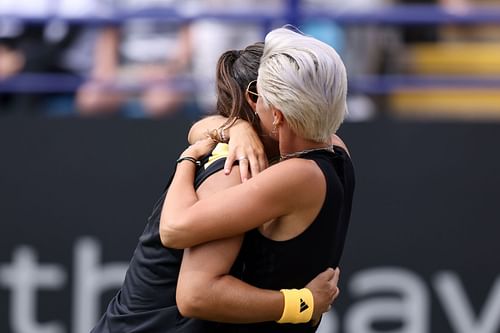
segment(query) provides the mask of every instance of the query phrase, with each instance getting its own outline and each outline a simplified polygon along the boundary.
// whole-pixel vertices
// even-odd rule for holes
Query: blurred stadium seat
[[[451,42],[444,42],[432,43],[419,43],[408,47],[407,67],[409,72],[414,75],[425,76],[448,76],[450,82],[455,79],[455,86],[437,85],[430,87],[401,87],[392,92],[389,96],[389,104],[392,110],[400,115],[436,118],[489,119],[500,119],[500,100],[499,87],[480,87],[477,83],[486,82],[488,78],[494,78],[500,76],[500,44],[492,42],[469,41]],[[476,78],[476,84],[472,83],[472,78]],[[463,84],[459,86],[461,80]]]
[[[246,7],[217,12],[211,9],[192,6],[187,10],[158,9],[150,10],[144,9],[134,12],[116,12],[112,15],[99,16],[45,17],[0,14],[0,25],[13,20],[38,24],[56,18],[71,24],[98,26],[111,23],[116,24],[132,19],[161,19],[194,22],[201,20],[210,20],[216,22],[229,22],[233,24],[252,23],[262,26],[262,31],[287,23],[292,23],[300,27],[303,22],[331,20],[335,29],[353,26],[369,29],[388,28],[397,33],[401,27],[426,25],[437,27],[441,37],[432,42],[394,45],[394,50],[383,50],[382,56],[378,55],[381,68],[369,73],[358,73],[353,69],[354,75],[350,76],[350,95],[365,95],[377,102],[378,112],[411,117],[440,117],[464,119],[500,119],[500,98],[497,93],[500,88],[500,32],[500,6],[470,7],[454,10],[438,6],[399,6],[368,7],[364,10],[340,10],[336,7],[301,6],[308,1],[290,0],[283,2],[284,6],[267,11],[263,8],[256,10]],[[2,107],[2,93],[52,93],[57,91],[74,92],[86,78],[66,78],[62,74],[47,73],[43,74],[37,73],[35,82],[32,73],[24,73],[18,76],[0,80],[0,115]],[[201,92],[211,86],[198,82],[188,82],[183,77],[181,82],[165,82],[174,85],[175,89]],[[146,87],[135,84],[131,87],[120,85],[106,88],[140,91]],[[369,49],[361,52],[367,57],[374,57]],[[383,58],[390,53],[397,55],[389,57]],[[343,44],[351,42],[346,37]]]

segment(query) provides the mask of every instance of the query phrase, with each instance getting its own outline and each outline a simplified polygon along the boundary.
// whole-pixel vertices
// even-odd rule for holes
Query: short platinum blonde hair
[[[285,28],[278,28],[268,33],[265,39],[265,44],[258,75],[258,88],[259,94],[267,106],[272,105],[281,111],[293,131],[304,138],[318,142],[328,142],[332,134],[336,132],[343,121],[347,111],[346,99],[347,91],[347,76],[345,66],[337,52],[330,46],[316,39]]]

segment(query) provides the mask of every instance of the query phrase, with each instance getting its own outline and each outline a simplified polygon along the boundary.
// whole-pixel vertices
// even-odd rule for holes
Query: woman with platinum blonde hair
[[[249,93],[256,96],[255,113],[259,118],[262,132],[277,141],[281,160],[241,184],[220,191],[208,197],[199,198],[193,184],[198,161],[213,148],[212,139],[202,140],[188,147],[181,155],[163,207],[160,223],[160,235],[163,245],[175,248],[186,248],[211,241],[245,234],[237,262],[244,262],[241,280],[261,288],[282,291],[283,312],[271,321],[255,324],[221,325],[219,332],[315,332],[318,322],[311,322],[311,311],[314,303],[309,290],[302,287],[313,277],[327,268],[339,265],[349,222],[354,189],[354,171],[346,146],[334,134],[342,122],[346,112],[346,98],[347,82],[345,66],[334,49],[318,40],[284,28],[271,31],[266,37],[264,50],[259,69],[256,90]],[[200,266],[180,269],[194,274],[199,274]],[[237,160],[244,161],[247,156],[239,156]],[[203,294],[205,290],[197,290],[197,294]]]
[[[244,323],[269,321],[280,317],[284,306],[280,291],[257,288],[238,279],[239,268],[233,265],[241,244],[242,236],[215,241],[182,251],[162,246],[159,226],[168,184],[155,204],[134,251],[121,287],[108,304],[107,308],[91,332],[96,333],[120,333],[124,332],[147,333],[166,332],[200,333],[219,332],[219,322]],[[271,145],[263,151],[258,120],[254,115],[256,96],[249,94],[255,90],[255,83],[264,45],[259,42],[240,50],[228,50],[220,56],[216,71],[217,83],[217,114],[225,132],[216,130],[214,134],[218,134],[229,142],[228,146],[221,145],[199,165],[194,183],[199,197],[203,198],[223,189],[241,183],[242,170],[254,160],[263,163],[253,170],[265,168],[267,155],[274,156],[278,150],[274,141],[262,140]],[[313,293],[312,320],[319,320],[323,312],[327,311],[338,293],[337,285],[339,272],[329,268],[305,285]],[[235,167],[228,177],[224,175],[224,146],[231,153],[231,146],[236,146],[237,157],[244,153],[248,158]],[[195,273],[189,268],[195,267]],[[199,292],[203,290],[203,298]]]
[[[328,143],[332,135],[340,126],[347,111],[346,99],[347,91],[347,79],[345,66],[336,51],[326,44],[314,38],[298,34],[290,30],[282,28],[269,33],[266,39],[264,52],[258,74],[258,85],[263,104],[267,107],[273,106],[283,113],[291,130],[305,139],[317,142]]]

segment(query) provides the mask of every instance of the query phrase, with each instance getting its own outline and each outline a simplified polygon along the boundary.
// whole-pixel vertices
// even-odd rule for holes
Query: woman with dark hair
[[[265,289],[282,289],[283,312],[276,312],[277,306],[268,309],[268,317],[258,324],[220,325],[219,332],[312,332],[316,330],[314,315],[310,313],[311,291],[301,286],[328,267],[338,267],[349,222],[354,189],[354,170],[345,146],[340,142],[333,142],[332,137],[340,126],[346,113],[347,76],[344,64],[333,48],[318,40],[281,27],[267,34],[258,74],[256,91],[248,91],[247,99],[259,119],[264,139],[273,139],[279,146],[280,160],[247,181],[210,195],[201,194],[192,185],[198,162],[214,146],[210,140],[202,140],[190,146],[182,153],[164,204],[160,225],[160,236],[164,245],[179,248],[191,247],[185,251],[178,287],[178,300],[188,299],[185,306],[180,300],[179,305],[186,315],[204,318],[211,304],[217,309],[223,305],[206,296],[212,288],[237,300],[239,296],[234,291],[242,282],[224,274],[228,264],[222,266],[218,276],[205,270],[221,263],[221,257],[228,262],[236,260],[235,250],[241,249],[237,262],[242,262],[241,279],[249,284]],[[252,291],[245,291],[241,300],[244,304],[267,306],[252,298]],[[211,253],[205,248],[215,241],[226,243],[224,252],[215,250]],[[246,156],[238,156],[238,161],[246,161]],[[255,102],[248,95],[259,96]],[[224,281],[225,290],[218,281]],[[229,317],[227,322],[237,318]]]
[[[283,311],[283,297],[279,291],[259,289],[242,282],[229,275],[230,266],[227,259],[234,248],[234,240],[212,242],[194,250],[195,253],[206,252],[210,256],[214,256],[211,265],[191,259],[190,249],[183,251],[162,246],[159,232],[160,219],[166,196],[166,189],[155,206],[133,255],[122,286],[116,295],[110,302],[105,313],[92,331],[96,333],[105,332],[217,332],[217,324],[204,320],[244,323],[270,320],[275,314]],[[219,277],[217,284],[203,292],[218,306],[207,310],[199,317],[206,320],[192,319],[182,315],[186,313],[182,307],[189,302],[178,303],[176,290],[182,261],[183,266],[197,265],[199,271]],[[200,197],[210,196],[219,191],[240,182],[240,177],[236,169],[227,176],[221,171],[224,162],[216,151],[200,162],[197,173],[192,185]],[[222,57],[218,67],[220,81],[229,80],[233,77],[249,82],[256,79],[259,60],[262,53],[262,44],[256,44],[233,54],[239,56],[231,59],[232,53],[227,53]],[[337,294],[338,271],[327,269],[307,285],[313,295],[314,318],[319,318],[335,298]],[[222,97],[219,105],[222,114],[252,121],[253,114],[245,106],[246,102],[244,88],[239,89],[232,83],[221,83],[217,95]],[[227,135],[238,137],[242,126],[245,133],[247,131],[246,124],[240,119],[237,124],[225,130]],[[237,275],[241,269],[236,265],[232,271]],[[219,290],[232,291],[225,294]],[[233,101],[231,93],[237,95]]]

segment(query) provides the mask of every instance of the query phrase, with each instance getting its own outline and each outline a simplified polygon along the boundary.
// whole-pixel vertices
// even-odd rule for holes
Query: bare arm
[[[232,238],[210,242],[185,250],[176,293],[179,310],[183,316],[223,322],[238,323],[273,321],[280,319],[284,306],[284,299],[282,294],[278,291],[260,289],[252,286],[228,274],[241,245],[242,235]]]
[[[284,300],[281,292],[256,288],[228,274],[241,245],[242,235],[228,239],[214,241],[185,250],[176,293],[179,310],[183,316],[228,323],[247,323],[279,320],[283,312]],[[330,268],[316,277],[306,286],[313,293],[314,303],[313,323],[318,321],[323,313],[329,310],[332,303],[338,295],[337,285],[339,276],[339,270],[334,270]]]
[[[101,30],[98,38],[96,44],[94,56],[94,66],[92,72],[93,79],[104,81],[113,80],[116,75],[118,63],[118,46],[120,35],[119,28],[115,27],[106,27]]]
[[[193,124],[190,129],[188,135],[188,143],[193,144],[198,141],[206,138],[209,132],[220,127],[226,122],[227,118],[219,115],[216,115],[205,117]]]
[[[186,161],[178,164],[175,175],[169,189],[164,205],[160,222],[160,236],[165,246],[177,248],[186,248],[209,241],[238,235],[263,224],[275,218],[289,215],[295,212],[308,209],[321,201],[326,186],[323,174],[314,161],[298,159],[292,159],[273,166],[265,170],[256,177],[252,178],[246,182],[217,193],[207,198],[199,199],[193,187],[193,182],[195,170],[194,164]],[[197,158],[208,151],[207,146],[211,145],[210,140],[203,140],[188,148],[181,156],[193,156]]]
[[[245,181],[251,177],[256,175],[269,166],[263,145],[257,133],[249,123],[243,120],[239,119],[233,124],[223,131],[229,140],[229,153],[224,167],[226,175],[230,173],[235,161],[239,160],[241,176],[241,180]],[[189,143],[192,144],[207,137],[208,133],[217,129],[224,125],[228,119],[222,116],[216,115],[203,118],[194,124],[189,131],[188,138]]]
[[[283,295],[278,291],[260,289],[252,286],[228,274],[240,249],[243,236],[237,236],[232,238],[210,242],[185,250],[177,286],[177,304],[183,316],[223,322],[238,323],[246,323],[279,320],[282,314],[284,305]],[[314,300],[314,308],[313,321],[317,321],[328,308],[337,295],[338,271],[330,269],[314,279],[307,287],[313,292]],[[199,198],[206,198],[216,192],[239,183],[239,177],[237,169],[231,176],[227,177],[220,172],[213,175],[204,182],[197,191]]]

